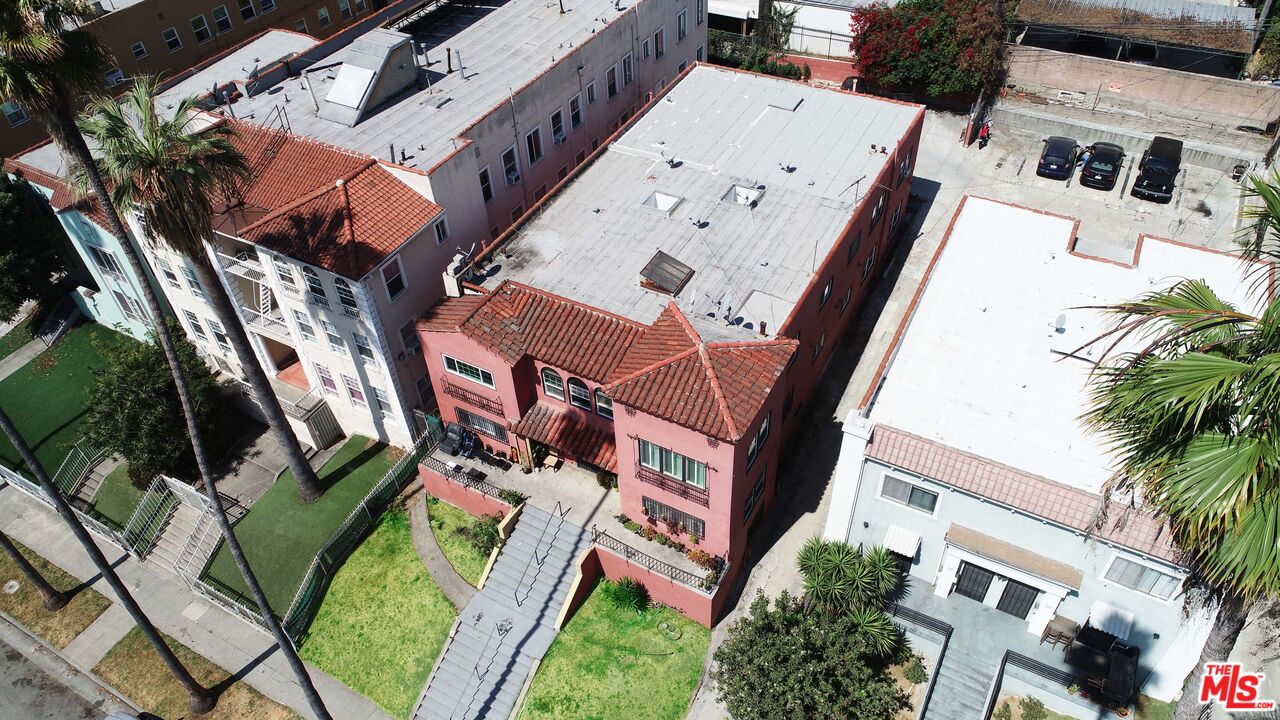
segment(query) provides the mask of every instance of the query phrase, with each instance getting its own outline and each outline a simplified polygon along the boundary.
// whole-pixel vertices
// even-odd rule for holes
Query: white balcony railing
[[[259,283],[263,282],[265,275],[260,262],[255,254],[244,252],[233,257],[224,253],[217,253],[219,263],[226,272]]]
[[[241,306],[241,311],[249,327],[266,333],[279,339],[292,343],[292,336],[288,325],[284,320],[282,316],[270,314],[264,314],[256,310]]]

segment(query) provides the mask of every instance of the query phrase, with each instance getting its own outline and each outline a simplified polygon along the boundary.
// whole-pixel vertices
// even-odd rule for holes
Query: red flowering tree
[[[878,3],[854,9],[851,19],[853,65],[860,75],[874,84],[917,88],[934,97],[954,93],[975,93],[981,88],[994,86],[1003,64],[1003,24],[995,3],[990,0],[905,0],[897,5]]]

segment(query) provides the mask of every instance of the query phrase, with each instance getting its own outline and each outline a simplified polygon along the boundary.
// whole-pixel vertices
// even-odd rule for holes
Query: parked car
[[[1074,168],[1079,148],[1074,139],[1058,136],[1051,136],[1044,141],[1045,145],[1036,170],[1037,175],[1051,179],[1064,180],[1069,178]]]
[[[1171,202],[1176,178],[1180,170],[1180,164],[1183,145],[1182,141],[1164,136],[1156,136],[1144,154],[1139,166],[1139,174],[1133,183],[1131,194],[1135,197],[1164,203]]]
[[[1099,142],[1091,145],[1089,157],[1082,165],[1079,184],[1108,191],[1114,188],[1122,168],[1125,155],[1124,149],[1116,144],[1104,142]]]

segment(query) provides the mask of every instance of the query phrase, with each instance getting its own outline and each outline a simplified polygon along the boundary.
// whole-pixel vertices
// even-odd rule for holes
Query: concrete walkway
[[[460,611],[469,604],[478,591],[458,574],[439,547],[431,527],[425,501],[425,495],[420,484],[416,484],[415,489],[406,498],[408,507],[412,538],[415,549],[433,581],[443,592],[456,609]]]
[[[132,619],[122,605],[113,603],[109,608],[65,647],[62,652],[65,657],[81,667],[93,669],[103,659],[112,647],[122,639],[134,626]]]
[[[103,540],[98,542],[100,547],[155,625],[162,631],[233,674],[264,695],[295,710],[305,718],[314,718],[286,663],[267,634],[195,595],[174,575],[150,563],[139,562]],[[116,598],[55,512],[14,487],[0,487],[0,529],[77,578],[86,581],[110,599]],[[312,665],[307,669],[332,715],[343,720],[390,720],[390,716],[368,700]],[[88,639],[75,652],[87,657],[108,651],[115,640],[106,625],[92,642]]]
[[[47,348],[41,340],[33,339],[0,361],[0,381],[15,373]]]

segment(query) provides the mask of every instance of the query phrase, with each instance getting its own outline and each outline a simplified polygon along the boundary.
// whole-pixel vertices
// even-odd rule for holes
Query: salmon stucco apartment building
[[[608,137],[652,93],[705,52],[705,21],[700,0],[647,0],[625,8],[566,0],[563,12],[538,0],[515,0],[490,8],[421,2],[390,6],[397,12],[371,29],[351,28],[318,45],[279,30],[263,35],[171,83],[157,101],[171,108],[183,97],[204,95],[208,121],[234,122],[254,173],[241,209],[233,205],[210,245],[220,277],[233,296],[260,363],[279,380],[277,394],[307,443],[326,445],[340,434],[357,432],[406,446],[412,442],[416,410],[430,410],[434,403],[413,322],[418,313],[444,295],[442,270],[476,253]],[[207,299],[184,260],[143,242],[153,277],[191,338],[221,371],[239,376],[234,355],[224,342]],[[137,284],[124,263],[105,259],[101,286],[111,288],[110,304],[129,309],[105,318],[140,336],[146,331]],[[98,228],[72,235],[92,268],[116,242],[69,203],[58,208],[76,227]],[[55,148],[47,144],[19,155],[8,168],[56,179],[66,172]]]
[[[776,495],[779,447],[897,237],[908,196],[924,108],[698,64],[658,97],[613,140],[514,229],[464,267],[445,276],[450,295],[419,321],[422,348],[443,418],[478,433],[485,444],[529,464],[550,453],[591,470],[616,474],[623,514],[660,520],[659,529],[683,539],[694,535],[701,549],[728,560],[731,573],[739,569],[749,533]],[[719,595],[691,614],[709,622],[724,599]]]

